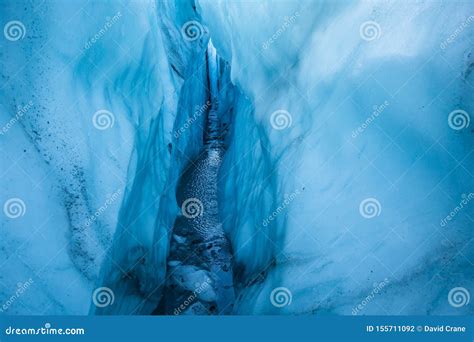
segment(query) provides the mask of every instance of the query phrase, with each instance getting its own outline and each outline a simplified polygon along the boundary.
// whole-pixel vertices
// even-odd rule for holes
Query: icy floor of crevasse
[[[154,313],[174,315],[182,314],[219,315],[232,313],[234,300],[232,252],[219,215],[218,180],[219,171],[226,148],[225,141],[226,127],[223,118],[231,116],[233,96],[228,96],[233,90],[233,85],[222,81],[228,79],[228,68],[221,68],[221,63],[226,63],[220,60],[211,42],[209,42],[206,57],[208,104],[205,109],[206,118],[202,133],[204,145],[197,159],[190,162],[180,178],[176,191],[176,199],[181,211],[174,223],[167,260],[166,281],[160,305]],[[220,91],[226,96],[221,96]],[[224,70],[222,76],[220,70]]]

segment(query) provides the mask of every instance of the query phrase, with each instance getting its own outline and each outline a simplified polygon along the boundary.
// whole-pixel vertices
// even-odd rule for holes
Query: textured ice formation
[[[185,236],[172,233],[187,195],[177,186],[190,161],[196,161],[209,141],[222,141],[226,154],[213,151],[204,159],[220,166],[216,182],[215,215],[230,242],[233,259],[234,314],[472,314],[472,305],[460,305],[455,301],[473,292],[473,136],[472,132],[474,7],[471,1],[439,2],[364,1],[360,3],[325,1],[71,1],[6,1],[0,3],[0,110],[0,171],[1,175],[0,306],[1,314],[157,314],[169,279],[195,295],[194,303],[212,303],[219,297],[213,278],[199,266],[184,264],[174,247],[188,244]],[[214,65],[220,74],[210,82],[206,59],[210,39],[222,61]],[[212,89],[219,88],[220,115],[212,111]],[[213,114],[220,120],[206,121]],[[194,313],[209,313],[198,308]]]
[[[361,314],[450,314],[472,312],[467,306],[455,308],[448,304],[448,292],[455,287],[473,290],[472,206],[467,205],[444,228],[439,224],[473,189],[473,130],[461,119],[457,127],[448,115],[455,110],[473,112],[473,92],[472,18],[474,7],[470,2],[365,2],[361,3],[300,1],[296,2],[221,2],[199,0],[199,10],[218,50],[231,63],[232,79],[249,98],[236,111],[232,144],[226,156],[223,172],[228,173],[223,193],[224,213],[237,212],[227,223],[234,247],[236,260],[242,267],[236,313],[327,313],[350,314],[377,289],[378,294],[357,312]],[[268,299],[276,299],[279,287],[284,289],[283,306]]]

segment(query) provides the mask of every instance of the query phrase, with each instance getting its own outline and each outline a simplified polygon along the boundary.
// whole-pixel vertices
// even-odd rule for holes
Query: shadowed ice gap
[[[228,314],[232,312],[234,297],[232,270],[232,257],[231,246],[225,234],[220,220],[218,202],[218,174],[225,151],[224,141],[225,129],[221,120],[232,108],[219,105],[219,89],[223,85],[218,81],[222,72],[229,72],[225,67],[221,69],[219,60],[211,41],[209,41],[206,57],[208,89],[208,100],[211,105],[206,114],[206,121],[203,134],[204,145],[198,157],[189,163],[182,175],[177,187],[176,200],[182,212],[177,216],[173,229],[167,265],[166,285],[161,302],[155,313],[160,314]]]

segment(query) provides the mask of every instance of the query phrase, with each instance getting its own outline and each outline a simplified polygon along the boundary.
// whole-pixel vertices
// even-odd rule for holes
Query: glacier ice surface
[[[474,160],[472,126],[454,127],[449,114],[460,110],[473,117],[473,73],[474,5],[471,1],[435,2],[368,1],[364,2],[304,1],[146,1],[128,2],[46,1],[40,4],[6,0],[0,4],[1,27],[14,19],[23,22],[26,37],[17,41],[0,38],[1,205],[11,198],[21,198],[26,209],[22,217],[1,216],[0,265],[0,303],[12,302],[1,314],[152,314],[161,300],[167,268],[178,265],[168,259],[171,229],[181,209],[175,198],[179,180],[188,163],[198,157],[204,143],[207,72],[204,67],[209,37],[220,56],[230,64],[230,75],[219,82],[232,82],[239,94],[224,96],[232,107],[225,151],[217,182],[220,219],[232,245],[234,263],[235,314],[472,314],[472,305],[456,308],[448,303],[450,289],[461,286],[474,294],[472,204]],[[97,308],[90,296],[99,285],[113,289],[114,305]],[[196,23],[198,38],[185,39],[183,29],[189,21]],[[11,302],[18,285],[32,279],[32,284],[22,296]],[[275,290],[283,289],[285,305],[275,304]],[[212,300],[215,294],[205,290],[201,299]],[[106,121],[94,121],[98,114]]]

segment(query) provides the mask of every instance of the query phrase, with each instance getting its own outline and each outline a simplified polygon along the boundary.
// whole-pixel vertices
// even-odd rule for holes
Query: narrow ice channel
[[[226,86],[219,83],[219,59],[210,40],[206,56],[208,88],[208,102],[210,106],[206,107],[206,123],[203,134],[204,145],[198,157],[189,163],[182,175],[177,188],[176,199],[181,210],[175,221],[171,239],[167,267],[166,284],[161,303],[155,312],[159,314],[224,314],[232,312],[234,297],[232,273],[232,254],[230,244],[226,236],[220,219],[218,203],[218,175],[225,150],[224,137],[226,128],[220,120],[226,109],[219,106],[219,87]]]

